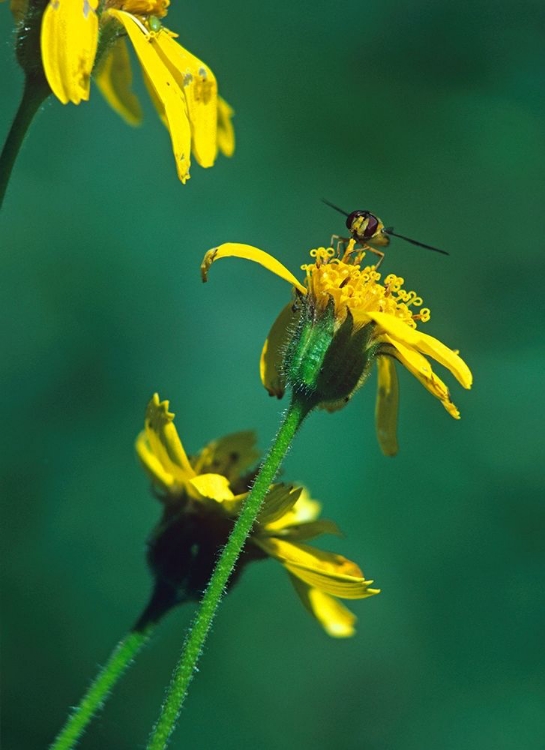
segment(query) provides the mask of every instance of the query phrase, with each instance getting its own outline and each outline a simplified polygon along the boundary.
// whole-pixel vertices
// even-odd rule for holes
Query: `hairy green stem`
[[[275,477],[296,433],[310,409],[308,403],[294,399],[286,413],[277,435],[262,465],[230,536],[219,558],[202,600],[195,619],[185,642],[181,657],[175,670],[158,720],[151,734],[147,750],[161,750],[166,747],[174,729],[205,641],[210,629],[218,606],[225,592],[225,588],[271,484]]]
[[[153,625],[149,625],[140,631],[131,631],[115,648],[108,661],[99,673],[78,705],[68,718],[64,726],[50,747],[50,750],[69,750],[75,746],[85,729],[96,713],[103,705],[113,687],[131,663],[151,635]]]
[[[27,75],[21,101],[0,156],[0,209],[1,209],[13,168],[26,134],[33,119],[39,108],[51,92],[43,76]]]

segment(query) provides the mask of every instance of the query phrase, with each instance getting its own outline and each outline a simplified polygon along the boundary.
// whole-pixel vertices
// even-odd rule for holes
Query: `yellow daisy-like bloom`
[[[179,179],[185,183],[189,177],[191,153],[202,167],[212,167],[219,150],[230,156],[234,149],[234,136],[230,120],[233,113],[227,104],[218,98],[216,78],[208,66],[175,41],[177,35],[162,26],[160,19],[166,16],[169,0],[108,0],[102,5],[96,0],[50,0],[44,12],[41,31],[42,60],[46,77],[52,91],[61,102],[78,104],[89,99],[91,75],[94,71],[98,86],[108,103],[131,125],[139,124],[141,117],[140,104],[131,89],[132,75],[125,37],[129,38],[140,62],[146,84],[158,113],[169,130]],[[103,52],[97,63],[97,49]]]
[[[300,345],[302,339],[312,337],[308,330],[331,318],[331,329],[327,331],[327,345],[336,342],[328,358],[307,365],[315,368],[325,383],[323,390],[326,395],[316,404],[332,410],[342,407],[368,375],[371,363],[376,359],[378,367],[378,387],[376,409],[377,434],[381,448],[386,455],[394,455],[398,450],[396,433],[398,400],[398,384],[394,361],[400,362],[440,401],[451,416],[457,419],[461,416],[452,401],[446,384],[435,374],[427,357],[434,359],[449,370],[464,388],[471,388],[472,374],[460,355],[435,338],[418,330],[417,323],[426,323],[430,317],[430,310],[422,307],[423,301],[415,292],[403,290],[404,280],[390,273],[383,282],[374,265],[363,266],[365,251],[350,240],[343,254],[331,248],[320,248],[310,251],[313,262],[301,266],[306,275],[303,284],[271,255],[252,246],[229,242],[206,253],[201,268],[203,280],[207,280],[209,268],[217,260],[227,257],[238,257],[258,263],[291,284],[295,288],[296,299],[284,308],[273,325],[263,348],[260,364],[261,379],[270,394],[281,398],[288,384],[297,389],[298,383],[290,382],[290,371],[296,359],[302,360],[310,348]],[[287,365],[290,343],[298,338],[299,353],[291,356],[291,363]],[[335,378],[342,383],[335,391]],[[305,363],[296,362],[299,372]],[[318,357],[314,349],[309,359]]]
[[[255,474],[250,468],[256,462],[255,437],[251,432],[236,433],[210,443],[195,456],[188,457],[178,435],[168,401],[161,401],[156,393],[147,407],[144,430],[136,440],[137,453],[165,507],[163,517],[150,541],[148,558],[156,579],[156,588],[152,606],[158,614],[182,601],[200,598],[215,565],[218,551],[226,542]],[[283,565],[304,605],[332,637],[347,637],[354,634],[356,618],[338,599],[363,599],[378,593],[364,577],[359,567],[342,556],[311,547],[305,542],[324,533],[340,534],[333,521],[319,520],[320,504],[309,497],[303,488],[280,483],[271,487],[235,571],[235,579],[248,562],[271,557]]]

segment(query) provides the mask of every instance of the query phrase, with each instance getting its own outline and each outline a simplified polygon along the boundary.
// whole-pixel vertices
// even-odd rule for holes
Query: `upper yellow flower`
[[[278,261],[267,253],[249,245],[228,243],[208,251],[200,268],[205,282],[212,262],[224,257],[238,257],[258,263],[290,283],[295,289],[295,300],[286,305],[273,325],[263,348],[260,365],[261,379],[270,394],[281,398],[287,385],[314,392],[315,404],[332,410],[343,406],[368,375],[371,363],[376,359],[378,367],[378,388],[376,410],[377,433],[381,448],[387,456],[397,453],[396,425],[397,421],[398,387],[394,361],[399,361],[440,401],[451,416],[458,419],[460,415],[445,384],[433,371],[427,355],[446,367],[465,388],[471,388],[472,378],[470,370],[458,354],[436,339],[417,329],[417,322],[428,322],[430,310],[422,307],[422,300],[415,292],[403,290],[404,280],[390,273],[382,284],[375,266],[361,266],[366,252],[351,239],[344,254],[326,247],[311,251],[313,262],[302,266],[306,276],[303,284]]]
[[[108,0],[99,7],[99,0],[50,0],[44,12],[41,31],[42,60],[47,80],[54,94],[61,102],[78,104],[89,98],[91,74],[95,73],[97,84],[109,104],[130,124],[137,124],[141,118],[140,104],[131,89],[132,75],[125,37],[129,38],[139,59],[146,84],[159,115],[169,130],[179,179],[185,183],[189,177],[191,152],[202,167],[213,166],[218,150],[230,156],[234,149],[234,135],[230,121],[232,110],[218,97],[216,79],[209,67],[175,41],[177,35],[162,26],[159,19],[166,15],[169,0]]]
[[[195,456],[188,457],[179,438],[167,400],[161,403],[156,393],[147,407],[144,430],[136,440],[137,453],[165,505],[164,515],[150,542],[149,561],[156,578],[156,591],[152,600],[157,616],[180,601],[200,598],[215,565],[218,551],[225,544],[256,473],[248,469],[256,462],[255,438],[252,432],[235,433],[210,443]],[[320,504],[310,498],[303,488],[281,483],[271,487],[235,571],[237,576],[248,561],[272,557],[283,565],[303,603],[331,636],[340,637],[353,636],[356,618],[338,599],[361,599],[377,593],[356,564],[339,555],[313,548],[304,542],[324,533],[340,534],[337,526],[329,520],[319,520]]]

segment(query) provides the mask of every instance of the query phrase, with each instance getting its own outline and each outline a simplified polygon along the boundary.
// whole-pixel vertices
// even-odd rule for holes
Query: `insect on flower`
[[[402,235],[395,233],[393,227],[385,227],[382,221],[374,214],[366,210],[356,210],[348,213],[323,198],[325,204],[347,217],[346,224],[352,238],[366,249],[378,256],[379,260],[376,267],[380,266],[385,254],[376,247],[387,247],[390,242],[390,236],[400,238],[414,245],[446,255],[450,254],[446,251],[423,243]],[[331,239],[331,244],[335,241],[343,244],[349,240],[334,234]]]

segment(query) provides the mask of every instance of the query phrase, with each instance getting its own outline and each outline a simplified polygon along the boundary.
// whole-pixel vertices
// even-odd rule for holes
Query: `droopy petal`
[[[64,104],[70,101],[76,104],[89,99],[90,79],[96,53],[98,38],[98,19],[95,11],[98,5],[98,0],[50,0],[43,15],[41,31],[41,48],[44,71],[48,82],[55,96]]]
[[[271,396],[281,398],[284,394],[286,385],[282,370],[282,364],[285,352],[285,347],[289,340],[291,329],[297,316],[293,311],[293,304],[289,303],[282,310],[273,324],[263,347],[260,360],[260,375],[263,384]]]
[[[197,474],[212,472],[224,475],[231,482],[242,475],[246,469],[255,464],[260,455],[255,447],[256,439],[255,433],[251,431],[243,431],[225,436],[209,443],[192,462],[194,470]]]
[[[297,501],[301,494],[303,488],[283,484],[279,484],[272,487],[264,501],[256,521],[263,526],[274,523],[283,517],[290,511]]]
[[[173,422],[175,415],[169,411],[169,401],[160,402],[158,394],[154,394],[147,407],[145,418],[146,435],[151,450],[160,462],[164,469],[172,475],[176,481],[181,482],[187,481],[194,476],[194,472],[190,464]]]
[[[155,89],[144,69],[142,69],[143,78],[148,94],[157,113],[161,121],[167,130],[169,126],[167,118],[166,119],[165,109],[162,102],[159,98]]]
[[[217,144],[218,148],[225,156],[230,157],[233,155],[235,148],[235,135],[233,126],[231,120],[234,114],[234,110],[230,106],[223,98],[218,96]]]
[[[397,432],[398,400],[399,394],[398,380],[394,360],[388,356],[377,356],[377,371],[378,375],[377,394],[375,413],[375,419],[377,435],[382,452],[387,456],[394,456],[398,453]]]
[[[431,357],[444,366],[453,374],[463,387],[470,388],[472,384],[472,374],[465,362],[454,352],[437,339],[424,333],[417,329],[411,328],[394,316],[384,312],[368,312],[367,315],[391,336],[408,346],[414,348]]]
[[[392,344],[394,355],[419,381],[430,393],[440,400],[443,406],[452,417],[456,419],[460,419],[460,414],[456,406],[452,403],[449,390],[445,383],[434,373],[429,363],[425,357],[417,351],[409,347],[405,346],[391,337],[385,335],[384,339]]]
[[[190,156],[191,150],[191,131],[184,94],[168,67],[164,63],[158,51],[157,36],[155,32],[150,33],[137,18],[123,11],[112,9],[108,12],[115,17],[125,28],[134,47],[141,64],[146,73],[163,105],[170,135],[179,179],[184,183],[189,179]]]
[[[99,89],[109,105],[130,125],[138,125],[142,118],[142,112],[138,99],[131,89],[132,79],[132,73],[130,59],[125,39],[121,38],[113,46],[100,64],[100,69],[95,73],[94,78]]]
[[[290,574],[291,581],[305,608],[317,619],[328,634],[333,637],[352,637],[355,633],[355,624],[357,620],[356,616],[335,598],[315,588],[309,586],[299,579]]]
[[[283,540],[272,538],[254,538],[254,542],[268,554],[277,559],[286,567],[288,571],[309,585],[318,588],[328,594],[342,598],[353,599],[365,598],[379,591],[368,588],[372,581],[366,581],[359,567],[345,557],[313,548],[302,544],[296,544]]]
[[[295,287],[303,294],[307,293],[305,288],[286,267],[272,256],[256,247],[245,244],[235,243],[226,243],[208,251],[205,256],[201,265],[201,275],[204,282],[208,281],[208,273],[211,266],[214,262],[222,258],[233,257],[249,260],[261,265],[284,280]]]
[[[209,473],[196,476],[190,481],[191,485],[197,489],[200,494],[204,497],[210,498],[218,502],[226,500],[232,500],[235,496],[230,488],[228,479],[226,477],[216,474]]]
[[[154,37],[159,55],[185,95],[192,136],[192,148],[197,162],[203,167],[211,167],[214,163],[217,152],[217,83],[214,75],[208,66],[178,44],[167,29],[161,28]]]

